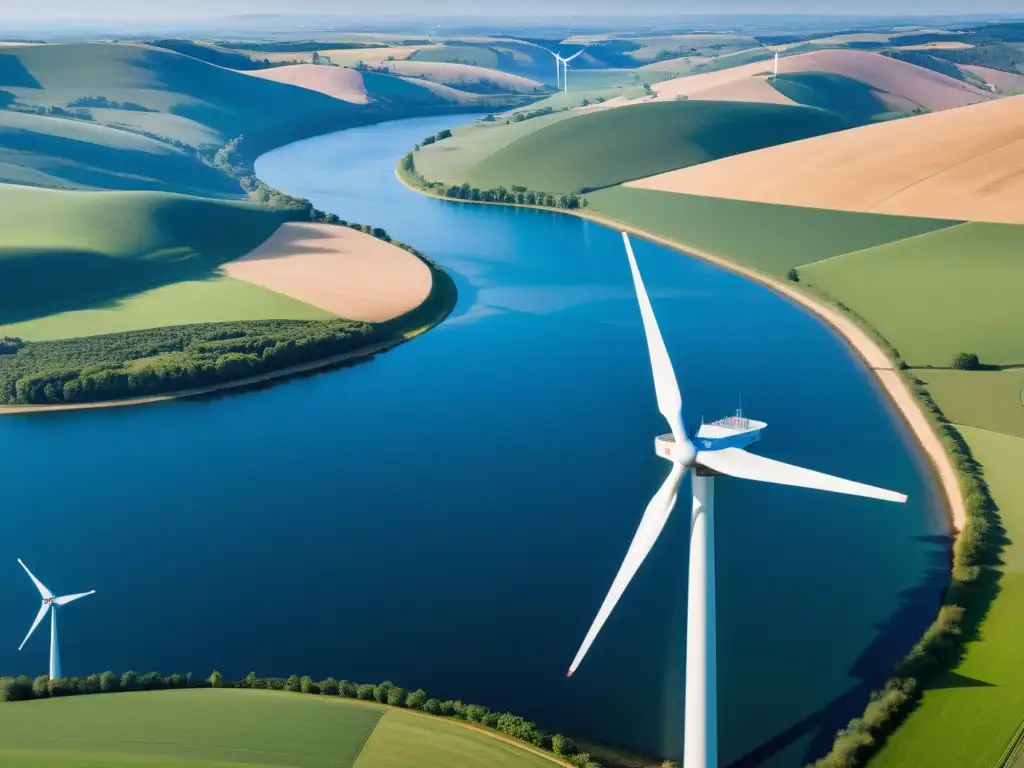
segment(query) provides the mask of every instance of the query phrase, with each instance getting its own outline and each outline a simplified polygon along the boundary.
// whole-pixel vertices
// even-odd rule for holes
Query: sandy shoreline
[[[631,224],[584,210],[568,210],[545,208],[537,206],[514,206],[572,215],[627,232],[672,249],[685,255],[701,259],[765,286],[812,313],[827,324],[846,341],[873,373],[924,451],[935,473],[945,498],[952,526],[957,533],[963,530],[967,516],[956,470],[939,437],[933,430],[922,408],[887,354],[869,334],[839,310],[813,298],[780,279],[738,264],[727,259],[644,230]],[[396,175],[405,186],[419,193],[445,200],[442,196],[411,186],[396,169]],[[487,205],[506,205],[479,201],[455,201]]]

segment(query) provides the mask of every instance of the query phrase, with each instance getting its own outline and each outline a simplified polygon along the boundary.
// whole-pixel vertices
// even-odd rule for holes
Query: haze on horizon
[[[215,0],[178,0],[174,3],[141,4],[134,0],[40,0],[26,4],[18,0],[0,0],[0,18],[6,21],[40,21],[102,19],[137,20],[189,20],[212,19],[244,14],[317,15],[356,19],[403,16],[415,18],[438,18],[453,15],[494,18],[531,16],[545,18],[581,15],[622,16],[665,16],[753,14],[800,14],[861,17],[866,16],[953,15],[1022,14],[1020,0],[981,0],[975,4],[961,0],[932,0],[925,9],[919,0],[861,0],[841,6],[827,0],[697,0],[683,4],[667,3],[663,0],[564,0],[557,4],[546,0],[519,0],[515,3],[483,3],[478,0],[436,0],[426,5],[420,0],[375,0],[371,10],[346,8],[335,0]]]

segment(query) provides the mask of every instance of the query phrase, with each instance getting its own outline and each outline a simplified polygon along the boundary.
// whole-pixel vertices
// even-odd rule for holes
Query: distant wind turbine
[[[582,49],[568,58],[563,58],[559,55],[556,55],[557,61],[561,63],[563,70],[563,81],[565,93],[568,93],[568,66],[570,62],[583,53],[585,49]]]
[[[561,89],[561,58],[558,53],[546,48],[543,49],[551,54],[555,60],[556,66],[556,89]]]
[[[779,61],[779,51],[775,51],[774,58],[774,65],[773,82],[777,80]]]
[[[671,434],[655,437],[655,453],[671,462],[670,474],[648,505],[618,573],[568,672],[572,676],[661,532],[675,504],[680,486],[688,469],[693,468],[687,615],[684,747],[683,768],[718,768],[716,617],[714,529],[714,477],[722,475],[770,483],[824,490],[894,502],[906,502],[905,495],[772,460],[746,451],[745,447],[759,440],[766,423],[744,418],[741,413],[701,426],[692,441],[688,438],[681,416],[682,401],[678,383],[626,233],[622,233],[642,317],[654,379],[658,409],[671,426]]]
[[[19,557],[18,562],[26,572],[37,588],[42,598],[42,605],[33,623],[18,650],[22,649],[30,637],[45,617],[47,612],[51,611],[51,636],[49,670],[49,676],[52,681],[62,676],[59,654],[57,630],[57,608],[80,598],[94,594],[95,590],[86,592],[57,597],[35,577]]]

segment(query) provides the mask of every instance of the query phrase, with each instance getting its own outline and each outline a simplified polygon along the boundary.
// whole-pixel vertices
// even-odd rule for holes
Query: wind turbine
[[[551,54],[555,60],[556,64],[556,89],[561,89],[561,62],[562,60],[558,53],[546,48],[543,49]]]
[[[49,673],[50,680],[61,678],[61,670],[58,645],[57,630],[57,607],[65,605],[80,598],[94,594],[95,590],[87,592],[55,597],[53,593],[35,577],[19,557],[18,562],[26,572],[37,588],[42,598],[42,605],[33,623],[18,650],[20,651],[43,619],[49,610],[51,614],[51,635]]]
[[[583,53],[585,49],[582,49],[568,58],[563,58],[559,55],[556,55],[558,62],[561,62],[563,70],[563,81],[565,93],[568,93],[568,63]]]
[[[774,56],[774,65],[773,82],[777,80],[779,60],[779,51],[775,51]]]
[[[671,433],[655,437],[655,453],[671,462],[670,474],[648,505],[618,573],[567,674],[573,674],[661,532],[675,504],[679,488],[688,469],[693,468],[689,560],[684,745],[683,768],[718,768],[716,623],[714,537],[714,477],[722,475],[769,483],[817,489],[896,502],[906,502],[905,495],[772,460],[746,451],[745,447],[759,440],[766,423],[744,418],[741,413],[701,426],[692,441],[687,435],[681,416],[681,392],[637,265],[627,233],[622,233],[642,317],[654,378],[658,409],[671,426]]]

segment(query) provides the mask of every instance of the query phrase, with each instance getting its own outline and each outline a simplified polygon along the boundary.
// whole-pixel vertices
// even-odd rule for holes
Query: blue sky
[[[348,0],[151,0],[0,0],[0,19],[110,18],[131,19],[154,18],[208,18],[242,13],[325,14],[366,18],[369,10],[384,15],[444,16],[449,14],[537,16],[583,14],[648,15],[659,12],[676,16],[684,14],[739,13],[880,14],[944,14],[1024,13],[1024,4],[1019,0],[852,0],[678,0],[560,0],[556,3],[546,0],[425,0],[372,0],[368,3]]]

